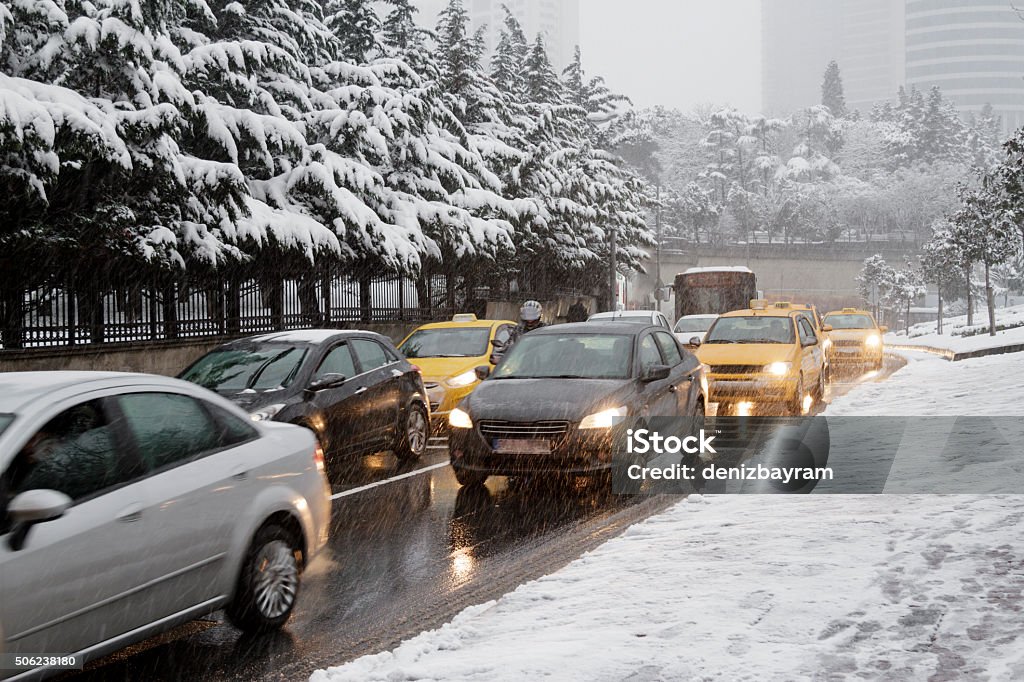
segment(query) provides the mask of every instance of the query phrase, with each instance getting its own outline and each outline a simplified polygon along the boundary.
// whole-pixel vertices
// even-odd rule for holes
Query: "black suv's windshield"
[[[875,325],[869,316],[861,314],[845,314],[841,315],[829,315],[825,317],[825,324],[831,325],[835,329],[873,329]]]
[[[269,345],[215,350],[204,357],[179,377],[209,389],[225,392],[250,390],[263,391],[287,387],[297,375],[308,350],[304,347],[294,346]]]
[[[709,344],[722,343],[741,343],[745,344],[768,343],[795,343],[795,336],[793,322],[789,317],[761,316],[751,316],[747,317],[722,317],[713,325],[706,338],[705,343]]]
[[[415,332],[402,343],[399,349],[407,358],[456,357],[478,357],[487,354],[491,328],[440,328],[438,329],[422,329]]]
[[[492,375],[494,379],[535,378],[622,379],[629,378],[633,336],[610,334],[545,334],[524,337],[516,344]]]

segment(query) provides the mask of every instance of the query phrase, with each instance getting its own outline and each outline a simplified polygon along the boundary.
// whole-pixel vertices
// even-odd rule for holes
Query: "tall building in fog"
[[[991,103],[996,113],[1002,117],[1005,132],[1024,125],[1024,22],[1007,0],[906,0],[906,84],[924,91],[935,85],[965,113],[979,111],[985,103]]]
[[[762,34],[763,104],[766,112],[779,114],[820,103],[823,75],[829,62],[835,58],[839,65],[848,107],[865,112],[876,102],[894,97],[904,78],[903,5],[900,0],[764,0],[762,7]]]
[[[474,29],[486,26],[485,37],[488,57],[497,45],[505,16],[502,5],[506,5],[521,24],[530,43],[534,41],[538,34],[543,34],[549,57],[559,73],[572,59],[575,48],[579,43],[579,22],[580,0],[465,0]]]
[[[762,7],[763,104],[766,112],[782,114],[820,102],[820,85],[828,61],[838,60],[848,106],[865,113],[877,102],[894,98],[901,84],[925,90],[936,84],[964,115],[978,111],[987,102],[991,103],[1008,131],[1024,124],[1024,22],[1008,0],[764,0]]]

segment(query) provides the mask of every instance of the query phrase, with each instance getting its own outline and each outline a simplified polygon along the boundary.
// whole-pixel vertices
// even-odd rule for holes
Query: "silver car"
[[[230,621],[246,631],[267,631],[285,624],[296,601],[301,569],[326,544],[331,502],[320,447],[310,430],[271,422],[254,423],[244,411],[205,389],[183,381],[148,375],[89,372],[0,373],[0,652],[23,654],[78,654],[90,660],[223,607]],[[48,670],[18,671],[8,669],[0,675],[44,676]]]

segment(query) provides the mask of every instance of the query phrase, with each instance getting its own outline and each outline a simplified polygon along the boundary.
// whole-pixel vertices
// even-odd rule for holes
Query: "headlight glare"
[[[579,430],[594,429],[608,429],[613,426],[615,418],[628,416],[628,409],[625,405],[620,407],[612,408],[588,415],[580,422]]]
[[[463,410],[455,407],[449,414],[449,424],[452,428],[467,429],[473,428],[473,423],[469,414]]]
[[[468,386],[477,381],[477,378],[474,370],[470,370],[449,378],[445,382],[450,388],[460,388]]]
[[[766,372],[774,376],[784,376],[791,372],[792,362],[773,362],[765,367]]]
[[[871,334],[865,338],[865,345],[872,348],[877,347],[881,345],[881,339],[879,335],[875,334]]]

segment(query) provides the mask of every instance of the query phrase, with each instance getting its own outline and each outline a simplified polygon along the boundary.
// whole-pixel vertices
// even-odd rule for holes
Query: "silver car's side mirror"
[[[53,520],[63,516],[67,509],[71,507],[73,503],[70,497],[60,491],[46,489],[24,491],[11,500],[7,508],[7,514],[12,523],[13,530],[10,537],[9,543],[12,550],[17,551],[22,548],[32,525]]]

